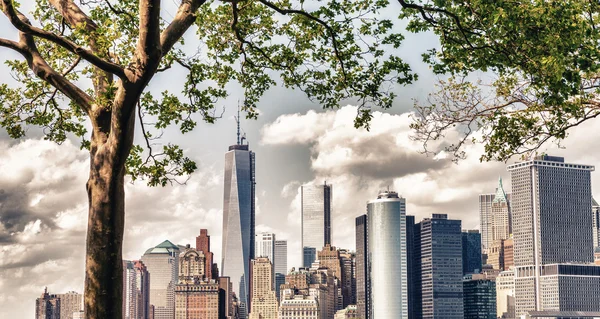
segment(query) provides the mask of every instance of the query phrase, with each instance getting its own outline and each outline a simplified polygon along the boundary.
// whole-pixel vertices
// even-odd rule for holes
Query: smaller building
[[[485,275],[466,275],[463,284],[463,291],[464,319],[496,319],[496,315],[497,311],[496,306],[496,285],[493,280],[485,278]]]
[[[349,305],[344,309],[337,311],[334,317],[334,319],[340,319],[359,318],[356,305]]]
[[[60,319],[60,299],[57,295],[48,293],[47,288],[43,292],[40,297],[36,299],[36,310],[35,319]]]
[[[288,299],[282,300],[279,309],[278,319],[321,319],[320,315],[319,306],[314,296],[299,295],[295,295],[292,299]]]
[[[475,274],[481,272],[482,268],[482,260],[481,239],[481,235],[478,230],[462,230],[462,241],[463,275],[471,274]]]
[[[496,296],[497,318],[508,319],[515,318],[515,291],[514,270],[510,270],[501,272],[496,278]]]

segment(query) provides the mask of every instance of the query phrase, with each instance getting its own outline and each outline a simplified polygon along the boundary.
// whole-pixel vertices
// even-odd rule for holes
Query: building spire
[[[240,142],[240,109],[239,100],[238,103],[238,108],[236,121],[237,123],[237,145],[241,145]]]
[[[503,188],[502,179],[503,178],[499,177],[498,182],[498,187],[497,187],[495,196],[493,202],[507,202],[507,197],[505,192]]]

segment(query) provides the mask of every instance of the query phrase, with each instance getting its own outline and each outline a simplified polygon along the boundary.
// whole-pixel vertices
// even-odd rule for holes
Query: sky
[[[456,164],[444,156],[428,157],[420,153],[422,146],[410,139],[411,110],[415,99],[422,101],[431,92],[436,79],[420,60],[420,54],[437,45],[436,38],[429,34],[408,35],[400,50],[402,56],[421,77],[410,86],[395,88],[398,95],[393,108],[385,113],[375,112],[370,131],[353,128],[356,107],[342,104],[338,110],[325,110],[310,101],[300,92],[278,87],[269,91],[259,102],[260,115],[258,120],[242,120],[242,128],[256,156],[256,232],[274,232],[278,239],[288,240],[288,268],[301,265],[299,185],[326,182],[333,185],[332,214],[332,245],[354,250],[354,218],[366,212],[366,202],[376,197],[378,191],[390,188],[406,198],[407,212],[420,220],[434,213],[447,213],[452,219],[461,219],[464,229],[478,229],[478,194],[494,193],[498,178],[503,177],[506,190],[510,193],[510,180],[505,163],[479,163],[482,145],[468,145],[465,149],[468,158]],[[68,140],[61,145],[42,140],[39,130],[32,128],[25,139],[12,140],[0,129],[0,318],[33,318],[35,301],[47,286],[50,293],[82,292],[83,288],[87,200],[85,187],[88,171],[88,154],[75,142]],[[214,124],[200,123],[193,132],[182,136],[175,130],[166,130],[162,141],[180,144],[189,156],[198,163],[198,169],[186,184],[152,188],[139,181],[126,183],[126,209],[123,259],[140,259],[144,251],[167,239],[177,244],[193,244],[201,228],[208,228],[216,262],[221,259],[224,154],[236,138],[234,114],[243,93],[233,89],[229,98],[223,102],[224,116]],[[600,126],[593,121],[573,129],[561,149],[552,143],[541,149],[547,153],[565,156],[567,161],[595,165],[600,163],[600,150],[590,146],[590,136],[600,136]],[[149,90],[176,89],[182,84],[184,74],[178,69],[167,76],[158,76],[150,82]],[[0,37],[15,38],[6,20],[0,17]],[[13,81],[5,67],[0,65],[0,84]],[[16,57],[4,49],[0,49],[0,60]],[[600,175],[592,173],[592,186],[600,185]]]

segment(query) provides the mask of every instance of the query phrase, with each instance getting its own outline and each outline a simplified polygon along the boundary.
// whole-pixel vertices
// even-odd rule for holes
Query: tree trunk
[[[122,246],[124,227],[124,186],[125,162],[132,147],[134,117],[130,113],[126,133],[112,136],[95,127],[91,137],[90,158],[90,170],[87,188],[89,207],[88,225],[86,247],[86,273],[84,293],[84,310],[86,319],[122,319],[123,266],[122,261]]]

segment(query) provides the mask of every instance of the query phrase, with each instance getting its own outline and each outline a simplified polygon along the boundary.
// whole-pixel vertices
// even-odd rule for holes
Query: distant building
[[[290,299],[285,299],[281,300],[281,304],[279,310],[278,319],[323,319],[320,314],[319,306],[315,297],[311,295],[295,295]]]
[[[336,312],[335,308],[337,298],[336,294],[338,288],[332,270],[325,268],[315,268],[309,269],[305,268],[301,268],[297,271],[293,269],[286,277],[286,283],[281,286],[281,307],[283,307],[285,301],[300,298],[296,296],[312,296],[316,302],[318,309],[316,316],[320,319],[329,318],[333,318]],[[290,304],[286,311],[290,309],[291,305],[296,303]],[[282,313],[280,307],[280,314]]]
[[[466,230],[462,232],[462,249],[463,275],[470,274],[475,274],[481,272],[482,268],[481,236],[478,230]]]
[[[150,282],[149,303],[152,307],[153,315],[154,319],[173,319],[175,316],[175,286],[177,283],[178,277],[179,247],[167,240],[160,244],[147,250],[141,258],[142,261],[145,266],[150,277]]]
[[[367,308],[368,310],[369,299],[367,283],[367,278],[368,274],[367,269],[367,256],[368,252],[367,239],[367,215],[365,214],[356,218],[355,222],[356,228],[355,227],[356,245],[356,298],[357,310],[359,318],[369,319]]]
[[[271,263],[274,259],[275,239],[276,235],[273,233],[264,232],[262,233],[256,234],[255,239],[255,258],[262,257],[267,257]]]
[[[600,246],[600,206],[593,197],[592,199],[592,224],[593,244],[595,248]]]
[[[40,297],[36,299],[36,319],[60,319],[60,300],[58,296],[47,292],[47,287],[44,291]]]
[[[417,258],[420,258],[420,286],[421,309],[423,319],[435,319],[439,318],[452,319],[463,319],[463,302],[462,247],[461,220],[449,220],[446,214],[433,214],[431,218],[427,218],[416,225],[419,233],[417,243],[420,247]]]
[[[316,252],[326,245],[331,243],[331,209],[332,185],[325,184],[321,185],[305,185],[301,186],[301,203],[302,231],[303,267],[310,267],[316,258]]]
[[[480,216],[480,223],[482,250],[482,254],[487,255],[490,247],[495,240],[504,239],[508,238],[512,232],[511,225],[512,216],[511,209],[511,195],[506,193],[503,187],[501,178],[499,178],[495,194],[485,194],[479,196]]]
[[[207,229],[200,229],[200,235],[196,237],[196,250],[203,253],[205,259],[204,272],[204,279],[217,279],[219,274],[213,274],[214,263],[213,258],[213,254],[210,247],[210,237]]]
[[[234,319],[233,298],[233,294],[232,285],[229,277],[218,277],[219,309],[219,319]]]
[[[206,278],[206,259],[204,253],[187,245],[186,249],[179,254],[179,270],[178,282],[175,287],[175,319],[219,319],[219,284],[215,280]]]
[[[287,240],[276,240],[274,246],[274,256],[273,263],[274,261],[275,281],[275,289],[278,300],[280,295],[280,285],[285,284],[285,276],[288,270],[287,261]]]
[[[496,294],[497,318],[508,319],[515,319],[515,293],[514,270],[502,271],[496,279]]]
[[[502,239],[494,241],[494,242],[489,249],[488,258],[487,264],[492,265],[494,269],[505,270],[511,269],[514,265],[514,242],[512,238]]]
[[[73,314],[83,310],[83,295],[73,291],[71,291],[63,294],[59,294],[55,295],[60,299],[60,319],[73,319]]]
[[[252,261],[251,270],[252,275],[251,288],[251,296],[250,300],[251,304],[250,311],[250,319],[277,319],[278,313],[278,303],[275,291],[273,287],[273,267],[268,257],[259,257]]]
[[[334,317],[334,319],[342,319],[359,318],[357,312],[356,305],[348,305],[347,307],[341,310],[337,311]]]
[[[340,252],[341,269],[342,273],[341,282],[341,291],[343,298],[343,307],[346,308],[350,305],[356,305],[356,288],[355,265],[356,264],[355,257],[355,253],[350,252],[342,249]]]
[[[465,280],[463,281],[464,319],[496,319],[496,288],[495,281],[490,279],[485,279],[483,275],[474,274],[465,276]]]
[[[367,264],[367,273],[369,300],[368,316],[375,319],[406,317],[408,313],[408,299],[406,229],[406,203],[404,198],[399,197],[396,192],[386,191],[378,194],[377,199],[367,202],[367,241],[368,245]]]
[[[124,319],[144,319],[148,318],[149,308],[149,297],[150,287],[149,274],[146,267],[141,260],[130,261],[124,260],[123,263],[123,308],[122,312]]]
[[[254,259],[255,247],[255,189],[256,185],[255,172],[255,153],[249,150],[249,146],[243,143],[239,136],[239,121],[238,123],[238,137],[237,144],[231,145],[225,155],[224,184],[223,211],[223,228],[221,275],[229,277],[232,283],[233,289],[238,298],[240,315],[241,319],[246,319],[248,314],[250,266],[250,261]]]
[[[416,255],[420,253],[420,244],[416,245],[419,239],[416,238],[415,217],[416,216],[406,215],[406,235],[407,257],[407,274],[408,306],[408,318],[420,318],[420,278],[419,280],[420,272],[420,258],[418,261]]]
[[[515,278],[515,300],[516,316],[532,315],[565,316],[572,311],[591,312],[600,312],[600,267],[588,264],[593,263],[593,244],[592,213],[591,174],[593,166],[563,162],[565,158],[543,155],[527,161],[507,166],[512,180],[513,223]]]

